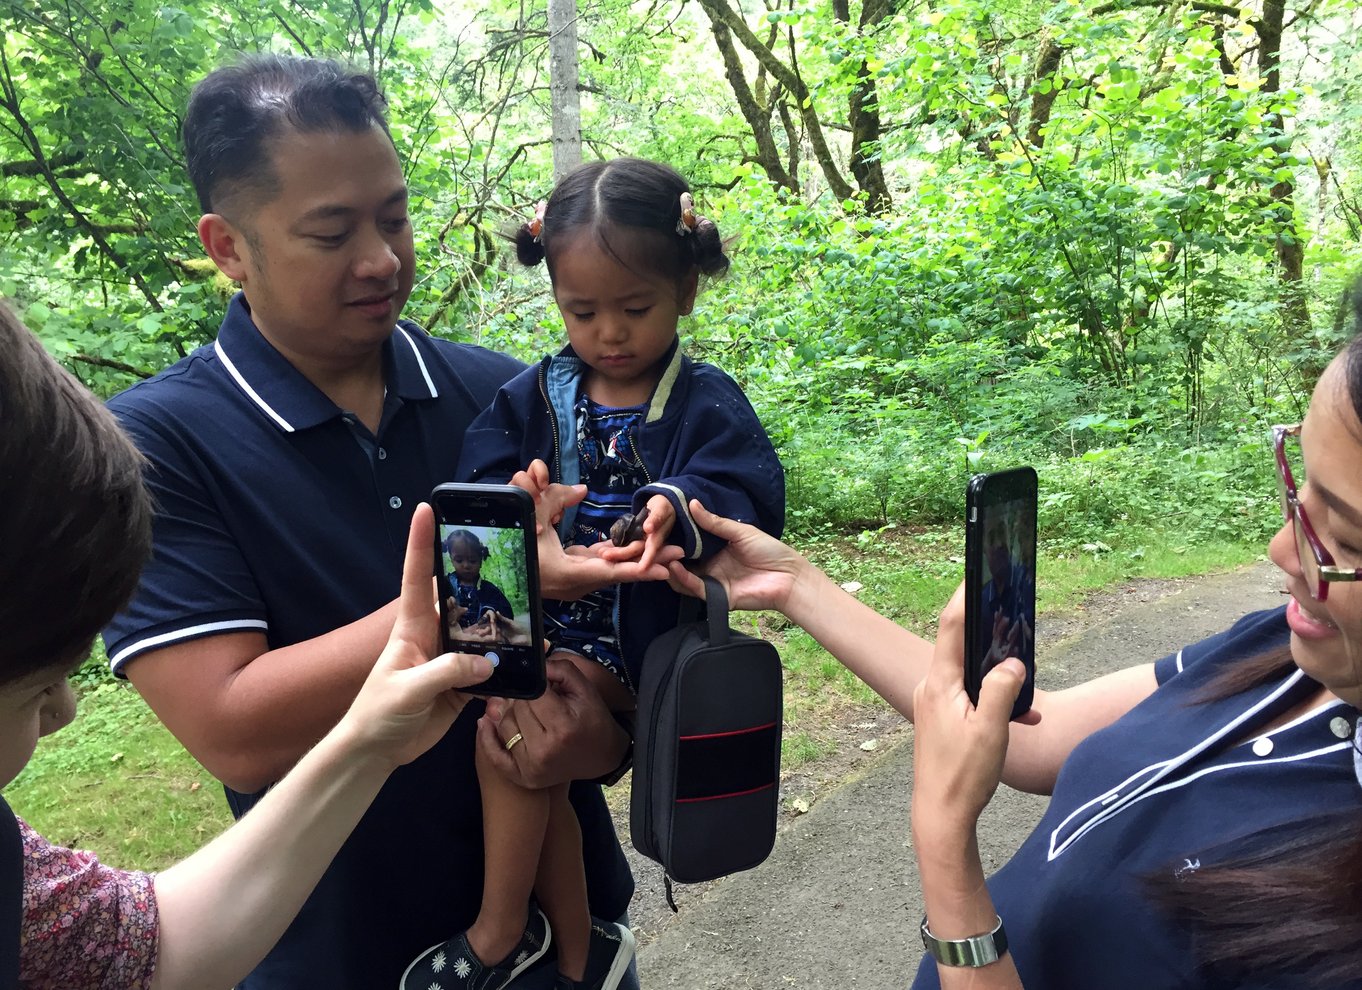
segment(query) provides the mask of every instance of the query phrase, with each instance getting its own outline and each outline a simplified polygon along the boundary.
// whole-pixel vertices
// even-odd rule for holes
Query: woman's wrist
[[[920,828],[914,823],[914,846],[927,916],[933,935],[943,939],[967,938],[992,930],[996,916],[985,882],[975,829],[972,824],[947,827],[941,822]]]
[[[775,609],[792,622],[802,626],[821,613],[820,606],[826,603],[829,586],[835,587],[831,579],[822,570],[802,556],[791,551],[794,558],[791,573],[791,585],[784,602],[775,604]]]
[[[322,759],[356,775],[378,774],[384,779],[401,765],[392,747],[373,735],[354,715],[348,713],[313,749],[314,758]]]

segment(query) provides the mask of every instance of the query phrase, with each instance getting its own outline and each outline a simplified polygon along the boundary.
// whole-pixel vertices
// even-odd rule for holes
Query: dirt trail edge
[[[648,934],[638,953],[641,981],[646,990],[846,990],[900,990],[909,982],[922,954],[916,930],[923,908],[908,840],[908,801],[911,785],[912,731],[897,732],[850,777],[818,799],[806,815],[784,818],[773,854],[761,867],[702,887],[677,887],[678,915],[672,915],[663,898],[659,868],[628,850],[640,886],[630,913],[635,926]],[[1273,568],[1264,562],[1230,573],[1190,581],[1135,582],[1097,596],[1076,612],[1042,617],[1037,630],[1042,683],[1049,688],[1063,686],[1164,655],[1223,628],[1243,614],[1282,602]],[[979,829],[986,867],[991,871],[1002,864],[1039,819],[1045,799],[1000,788]],[[628,835],[627,814],[620,823],[622,839]]]

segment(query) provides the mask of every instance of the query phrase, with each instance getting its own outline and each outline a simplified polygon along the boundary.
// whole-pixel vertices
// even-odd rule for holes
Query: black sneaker
[[[409,965],[401,979],[400,990],[501,990],[542,958],[550,946],[552,937],[547,919],[537,907],[531,906],[525,930],[518,944],[507,957],[494,966],[484,965],[472,950],[464,933],[428,949]]]
[[[614,990],[627,971],[635,953],[635,939],[627,927],[593,918],[591,936],[584,979],[575,983],[560,972],[554,990]]]

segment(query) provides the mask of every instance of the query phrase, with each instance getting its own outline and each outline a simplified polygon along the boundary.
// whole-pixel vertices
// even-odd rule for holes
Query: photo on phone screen
[[[535,698],[545,690],[542,621],[540,614],[533,502],[527,493],[511,486],[459,485],[439,485],[431,495],[436,517],[436,572],[444,650],[485,655],[494,663],[493,675],[485,682],[467,689],[470,693],[518,698]]]
[[[1035,618],[1037,485],[1035,472],[1029,467],[975,476],[969,484],[966,501],[966,640],[965,685],[971,701],[977,704],[979,688],[986,673],[1009,656],[1021,659],[1027,670],[1026,681],[1012,713],[1014,719],[1031,708],[1035,673]]]

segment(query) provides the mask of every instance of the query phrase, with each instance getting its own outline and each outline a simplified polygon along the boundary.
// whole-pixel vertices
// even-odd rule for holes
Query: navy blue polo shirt
[[[1198,970],[1193,931],[1171,919],[1152,903],[1146,878],[1161,875],[1175,881],[1215,862],[1224,862],[1282,840],[1301,819],[1338,812],[1362,816],[1362,790],[1354,774],[1351,737],[1356,710],[1336,698],[1265,734],[1254,731],[1318,691],[1319,686],[1294,667],[1282,678],[1219,701],[1198,704],[1208,683],[1231,665],[1287,645],[1289,634],[1282,607],[1249,615],[1224,631],[1155,664],[1160,688],[1120,720],[1083,741],[1062,766],[1046,816],[1006,866],[987,882],[1024,986],[1061,990],[1173,990],[1177,988],[1244,990],[1261,984],[1239,978],[1227,983]],[[935,962],[926,957],[912,986],[917,990],[939,987]],[[1264,988],[1283,986],[1265,977]]]
[[[410,517],[436,484],[452,479],[467,426],[522,364],[485,349],[433,339],[411,323],[399,324],[383,349],[388,389],[377,435],[339,408],[274,349],[256,329],[240,294],[231,303],[216,341],[110,400],[109,406],[148,459],[147,482],[156,503],[153,553],[133,600],[104,633],[114,672],[147,650],[232,631],[259,630],[273,649],[304,641],[355,621],[397,597]],[[482,884],[482,822],[473,755],[474,726],[482,705],[470,705],[449,734],[426,755],[394,773],[286,935],[243,987],[393,988],[413,956],[466,927],[476,915]],[[593,913],[612,919],[624,914],[633,885],[598,786],[574,784],[574,803],[581,821]],[[260,797],[227,790],[228,801],[238,818]]]

